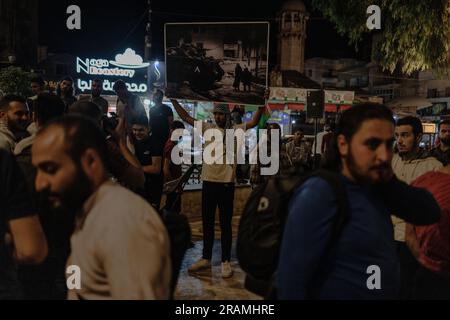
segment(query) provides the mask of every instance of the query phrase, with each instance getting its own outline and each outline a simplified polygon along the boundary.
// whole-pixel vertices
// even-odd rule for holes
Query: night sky
[[[94,57],[108,57],[130,47],[143,55],[144,51],[144,45],[145,27],[147,20],[146,8],[147,0],[106,1],[68,0],[51,1],[40,0],[40,44],[49,46],[49,52],[66,53]],[[269,21],[272,27],[270,64],[274,65],[276,61],[276,33],[275,16],[283,1],[275,0],[257,2],[242,0],[212,1],[187,1],[153,0],[152,5],[154,11],[152,28],[153,38],[153,57],[162,60],[164,56],[164,24],[168,22],[215,21]],[[305,2],[312,17],[308,25],[308,37],[306,47],[306,57],[352,58],[367,59],[367,50],[362,49],[356,53],[353,47],[349,47],[347,39],[339,36],[335,31],[333,25],[321,17],[320,13],[312,11],[306,0]],[[67,14],[65,9],[72,4],[78,4],[82,11],[82,31],[69,31],[66,27]]]

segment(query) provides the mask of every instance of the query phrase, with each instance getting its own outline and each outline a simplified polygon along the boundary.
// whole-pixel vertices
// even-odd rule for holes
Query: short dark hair
[[[74,82],[73,78],[69,76],[67,76],[63,77],[60,81],[60,83],[64,81],[69,81],[73,83],[74,83]]]
[[[11,94],[3,96],[0,100],[0,111],[8,111],[10,107],[10,103],[13,102],[18,102],[26,104],[26,100],[22,96]]]
[[[267,129],[271,128],[269,127],[272,126],[276,127],[275,131],[276,130],[281,130],[281,127],[278,123],[272,122],[266,124]]]
[[[30,83],[37,83],[38,85],[42,87],[45,86],[45,82],[43,78],[39,76],[36,76],[31,78]]]
[[[103,80],[97,78],[93,80],[92,81],[92,82],[103,83]]]
[[[60,96],[62,91],[60,87],[63,81],[70,81],[72,84],[73,86],[74,82],[73,78],[69,76],[66,76],[62,78],[58,84],[56,91],[57,95]],[[74,94],[74,89],[72,86],[72,90],[69,92],[70,96],[73,96]]]
[[[141,116],[137,116],[132,118],[131,125],[141,125],[146,127],[150,127],[149,126],[148,118],[146,117]]]
[[[185,129],[185,126],[183,122],[179,121],[173,121],[172,125],[171,126],[171,130],[184,129]]]
[[[419,135],[423,134],[423,126],[421,121],[418,117],[408,116],[397,120],[396,124],[397,128],[399,126],[407,126],[405,125],[411,126],[415,137],[416,139]]]
[[[40,93],[37,98],[34,102],[33,108],[37,122],[38,122],[39,126],[43,126],[50,121],[63,115],[65,110],[65,105],[63,101],[57,96],[52,94],[46,93]]]
[[[446,120],[442,120],[439,124],[439,130],[440,130],[442,125],[450,125],[450,119],[444,119]]]
[[[293,131],[293,135],[294,134],[298,132],[300,132],[304,134],[304,129],[300,127],[296,127]]]
[[[395,125],[395,121],[391,109],[384,105],[373,103],[361,103],[363,104],[358,104],[343,112],[341,118],[337,124],[336,131],[333,135],[329,148],[327,148],[322,164],[321,164],[323,168],[334,171],[340,171],[342,167],[341,155],[338,148],[337,137],[343,135],[349,143],[353,139],[354,135],[359,131],[364,122],[371,120],[385,120]]]
[[[125,82],[121,80],[119,80],[115,82],[113,86],[113,90],[115,91],[120,90],[126,90],[127,88],[127,87]]]
[[[37,134],[39,135],[54,127],[63,128],[66,151],[67,153],[75,163],[79,164],[81,157],[86,150],[91,148],[97,151],[105,167],[108,168],[108,149],[105,135],[93,120],[84,116],[72,114],[73,115],[66,115],[50,122]]]
[[[102,111],[100,107],[96,104],[92,102],[83,100],[76,102],[69,107],[68,113],[71,114],[77,114],[85,116],[94,120],[97,121],[102,117]]]

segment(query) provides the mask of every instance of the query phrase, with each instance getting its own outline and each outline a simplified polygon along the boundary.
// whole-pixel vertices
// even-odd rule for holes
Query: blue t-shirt
[[[326,251],[337,214],[337,200],[332,188],[326,181],[320,178],[312,178],[299,188],[293,197],[285,230],[278,273],[279,299],[346,299],[396,299],[399,285],[399,270],[391,218],[392,213],[378,195],[367,186],[358,185],[342,177],[346,189],[349,206],[349,218],[342,231],[339,238],[328,252],[324,265],[320,262]],[[367,282],[372,273],[367,274],[370,266],[379,266],[381,273],[381,289],[370,290]],[[308,296],[311,280],[317,276],[320,284],[315,297]],[[318,276],[315,274],[321,265],[325,266]]]

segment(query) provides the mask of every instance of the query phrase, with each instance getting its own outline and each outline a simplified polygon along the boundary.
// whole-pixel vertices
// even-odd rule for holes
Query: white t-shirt
[[[316,152],[316,154],[322,154],[322,149],[323,139],[325,135],[329,133],[330,132],[324,132],[318,133],[317,136],[316,141],[317,139],[317,147],[315,147],[315,142],[313,145],[311,151],[312,149],[312,153]]]
[[[221,144],[223,147],[223,164],[208,164],[203,161],[202,174],[202,181],[222,183],[235,183],[236,181],[237,153],[235,148],[235,155],[234,159],[233,164],[227,164],[226,157],[226,147],[222,141],[207,141],[204,150],[214,147]],[[202,128],[203,132],[203,136],[205,137],[205,131],[211,129],[218,129],[224,136],[225,134],[224,129],[222,129],[215,124],[208,123],[204,123]],[[234,130],[242,129],[245,133],[246,129],[246,124],[241,124],[235,125],[233,127]],[[238,150],[241,146],[237,146]],[[204,154],[205,157],[205,151]]]
[[[157,213],[145,200],[117,184],[108,181],[87,201],[84,207],[84,218],[79,219],[76,230],[71,238],[72,252],[67,265],[77,265],[81,272],[81,290],[69,291],[68,299],[103,300],[165,300],[169,298],[171,274],[170,246],[166,230]]]
[[[410,185],[415,180],[421,176],[431,171],[436,171],[440,170],[443,166],[441,162],[436,159],[432,157],[411,160],[409,161],[403,161],[401,157],[397,154],[395,154],[392,161],[392,165],[394,174],[396,175],[398,179]],[[403,220],[393,215],[392,219],[394,227],[394,235],[396,241],[405,242],[406,224]]]

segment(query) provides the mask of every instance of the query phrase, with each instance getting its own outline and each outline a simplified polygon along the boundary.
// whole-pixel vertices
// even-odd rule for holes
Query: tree
[[[372,52],[374,60],[380,64],[384,70],[392,72],[397,69],[408,75],[416,71],[431,69],[448,72],[449,68],[450,30],[449,21],[449,12],[450,4],[449,0],[357,0],[312,0],[313,6],[322,12],[324,16],[336,25],[337,30],[340,34],[348,37],[351,44],[357,46],[365,34],[370,33],[376,34],[375,30],[370,32],[366,25],[368,15],[366,11],[370,5],[378,5],[381,9],[382,25],[378,35],[379,39],[375,44]]]
[[[0,94],[17,94],[22,96],[27,97],[31,95],[30,84],[31,74],[25,71],[18,67],[11,66],[0,70]]]

